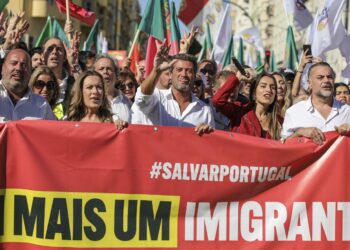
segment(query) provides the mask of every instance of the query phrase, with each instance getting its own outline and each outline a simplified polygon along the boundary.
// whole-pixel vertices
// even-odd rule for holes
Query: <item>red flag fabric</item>
[[[198,250],[221,249],[258,249],[309,250],[349,249],[350,233],[349,153],[350,147],[350,138],[340,136],[336,133],[326,133],[326,142],[320,146],[307,139],[298,138],[285,143],[222,131],[198,136],[192,128],[141,126],[131,125],[121,132],[116,130],[113,124],[104,124],[77,122],[20,121],[0,125],[0,249],[42,250],[75,249],[185,249]]]
[[[157,51],[157,45],[156,43],[160,41],[155,38],[151,34],[148,39],[148,40],[145,63],[145,77],[146,77],[150,74],[154,67],[154,61]]]
[[[140,46],[139,42],[135,42],[137,43],[135,44],[131,55],[131,60],[130,69],[136,76],[137,72],[137,64],[140,60]]]
[[[169,0],[164,0],[164,8],[165,18],[166,36],[167,46],[170,46],[171,44],[171,18],[170,9]]]
[[[201,11],[207,3],[210,0],[183,0],[180,7],[179,15],[179,19],[183,21],[184,24],[188,25]]]
[[[69,6],[70,16],[75,18],[89,25],[89,26],[93,26],[95,22],[96,18],[96,14],[93,12],[87,10],[73,3],[72,0],[69,0]],[[56,4],[58,8],[58,10],[62,13],[66,13],[66,1],[64,0],[56,0]]]

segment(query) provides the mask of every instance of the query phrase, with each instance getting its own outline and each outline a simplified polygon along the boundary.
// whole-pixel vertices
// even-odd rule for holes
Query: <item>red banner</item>
[[[348,137],[338,137],[336,133],[329,133],[324,145],[318,146],[306,139],[288,141],[284,144],[278,141],[266,140],[228,132],[216,131],[208,135],[198,136],[193,129],[171,127],[131,126],[119,133],[112,124],[97,124],[70,122],[31,121],[10,122],[0,128],[0,150],[1,160],[0,183],[0,249],[112,249],[123,248],[138,249],[142,248],[187,249],[308,249],[350,249],[350,230],[349,141]]]

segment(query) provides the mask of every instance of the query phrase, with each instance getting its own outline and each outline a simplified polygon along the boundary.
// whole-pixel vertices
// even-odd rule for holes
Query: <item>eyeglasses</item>
[[[42,89],[41,90],[46,86],[47,89],[49,90],[53,90],[55,86],[55,81],[50,81],[46,82],[41,80],[38,80],[34,82],[33,86],[38,89]]]
[[[206,75],[207,72],[209,75],[214,75],[215,74],[214,70],[205,69],[201,69],[200,72],[205,75]]]
[[[203,85],[203,81],[201,80],[195,80],[194,83],[195,86],[199,87]]]
[[[125,84],[121,83],[119,86],[119,89],[123,91],[127,89],[126,88],[130,89],[134,88],[135,84],[132,82]]]
[[[63,50],[65,50],[61,47],[54,45],[50,46],[47,48],[47,50],[50,54],[56,47],[56,49],[59,53],[63,53]]]

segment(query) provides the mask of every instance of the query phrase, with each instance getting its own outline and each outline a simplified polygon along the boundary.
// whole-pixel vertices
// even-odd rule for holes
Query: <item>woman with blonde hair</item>
[[[106,93],[106,88],[103,79],[101,75],[95,71],[88,70],[82,73],[76,80],[72,89],[70,104],[68,110],[68,120],[71,121],[96,122],[104,123],[105,122],[113,122],[112,115],[110,111],[109,101],[108,101]]]
[[[64,111],[62,103],[56,104],[59,97],[59,85],[56,77],[53,72],[49,67],[43,65],[37,67],[33,72],[29,81],[29,86],[35,94],[37,94],[45,98],[50,105],[53,112],[58,120],[61,120],[64,116]]]
[[[286,111],[292,104],[291,90],[289,86],[287,85],[286,80],[283,74],[277,72],[273,72],[272,75],[275,79],[277,83],[277,96],[278,110],[278,114],[282,117],[284,117]]]

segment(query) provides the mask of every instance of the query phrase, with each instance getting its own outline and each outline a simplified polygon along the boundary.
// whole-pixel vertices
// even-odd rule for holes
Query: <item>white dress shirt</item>
[[[16,120],[37,120],[41,119],[48,120],[56,120],[56,118],[52,111],[50,106],[44,98],[40,96],[33,93],[29,88],[25,95],[17,102],[15,106],[14,106],[12,101],[9,96],[7,91],[4,86],[0,82],[0,114],[1,120],[5,121]]]
[[[141,88],[138,88],[135,98],[135,101],[132,107],[132,124],[146,124],[170,126],[190,127],[194,127],[204,123],[209,125],[214,128],[215,124],[213,116],[210,107],[196,97],[192,93],[192,101],[181,114],[178,102],[174,98],[172,94],[172,88],[164,90],[155,89],[153,95],[145,95],[141,92]]]
[[[114,120],[120,119],[129,123],[131,122],[131,111],[130,111],[132,103],[131,102],[126,96],[121,93],[121,91],[118,91],[118,93],[116,97],[110,102],[112,111],[113,119]]]
[[[302,128],[311,127],[315,127],[319,129],[324,132],[333,131],[335,130],[334,126],[339,126],[346,123],[350,123],[350,106],[342,103],[338,101],[333,98],[333,102],[332,109],[329,115],[326,119],[321,115],[313,105],[310,96],[306,101],[302,101],[290,107],[286,112],[285,116],[281,135],[284,138],[291,136],[297,129]]]
[[[63,103],[64,101],[67,88],[68,84],[68,79],[69,75],[67,71],[67,70],[64,69],[64,76],[65,74],[64,80],[63,78],[61,82],[59,82],[59,96],[56,103],[58,104],[59,103]]]

